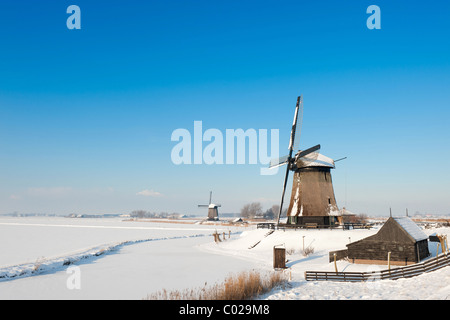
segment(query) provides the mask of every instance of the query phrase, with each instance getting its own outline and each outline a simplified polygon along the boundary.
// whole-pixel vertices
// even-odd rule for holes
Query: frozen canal
[[[17,274],[17,266],[29,270],[39,265],[43,266],[39,274],[0,280],[0,299],[143,299],[149,294],[161,289],[180,289],[197,287],[222,281],[229,273],[250,269],[255,266],[247,260],[208,253],[199,249],[198,245],[213,241],[212,233],[216,231],[239,232],[239,228],[190,224],[183,224],[123,221],[116,219],[23,218],[0,218],[0,268],[3,272],[13,269]],[[83,259],[63,267],[60,258],[75,256],[87,252],[98,252],[113,244],[117,245],[114,250],[106,250],[104,254]],[[49,261],[59,261],[58,267],[45,267]],[[136,241],[138,242],[120,245],[124,241]]]

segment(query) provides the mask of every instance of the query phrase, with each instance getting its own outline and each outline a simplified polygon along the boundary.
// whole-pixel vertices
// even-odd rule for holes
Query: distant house
[[[388,259],[388,252],[390,252],[390,258],[391,264],[404,265],[416,263],[430,255],[428,248],[428,236],[408,217],[402,217],[396,218],[390,217],[384,224],[376,234],[347,245],[347,255],[349,260],[355,263],[386,264]]]

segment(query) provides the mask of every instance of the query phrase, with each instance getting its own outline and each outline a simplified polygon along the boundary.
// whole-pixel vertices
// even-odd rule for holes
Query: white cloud
[[[20,196],[13,194],[11,196],[10,194],[10,199],[15,200],[19,200],[20,198]]]
[[[157,192],[152,189],[152,190],[145,189],[137,193],[137,195],[139,195],[149,197],[162,197],[163,195],[161,193]]]

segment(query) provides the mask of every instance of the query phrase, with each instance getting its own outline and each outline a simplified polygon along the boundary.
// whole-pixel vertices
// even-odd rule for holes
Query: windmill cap
[[[310,159],[313,161],[303,161],[299,163],[301,164],[300,168],[311,167],[322,167],[335,168],[334,160],[324,155],[319,153],[316,159]],[[308,160],[308,156],[306,156],[302,158]]]

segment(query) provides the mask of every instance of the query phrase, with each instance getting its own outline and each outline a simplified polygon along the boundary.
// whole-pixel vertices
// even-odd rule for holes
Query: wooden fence
[[[373,227],[373,224],[353,223],[345,223],[342,225],[320,225],[316,223],[296,224],[286,224],[264,223],[257,223],[257,229],[265,229],[263,228],[278,230],[286,230],[309,229],[331,229],[329,230],[338,229],[346,230],[353,229],[369,229]]]
[[[317,271],[305,271],[305,279],[308,281],[339,281],[352,282],[371,281],[387,279],[395,280],[401,278],[407,278],[416,276],[425,273],[437,270],[450,265],[450,252],[445,252],[435,257],[423,262],[412,265],[402,267],[398,267],[384,270],[368,272],[339,272]]]
[[[263,228],[278,230],[282,230],[286,231],[287,230],[308,229],[337,229],[342,228],[342,226],[336,225],[337,226],[324,225],[320,225],[316,223],[308,223],[300,225],[301,224],[285,224],[265,223],[258,223],[257,225],[257,229],[265,229]]]

